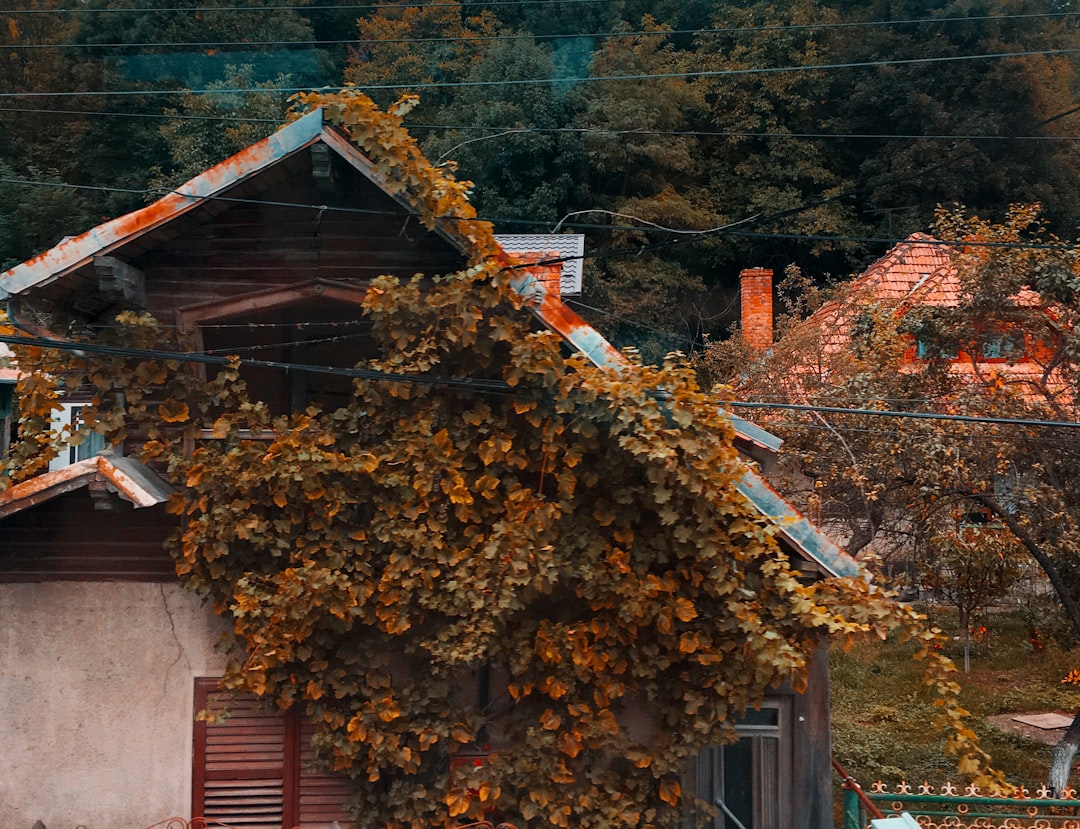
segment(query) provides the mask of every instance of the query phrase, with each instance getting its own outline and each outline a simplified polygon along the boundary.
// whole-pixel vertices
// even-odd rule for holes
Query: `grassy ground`
[[[921,664],[911,659],[912,647],[868,638],[858,643],[846,654],[835,648],[831,657],[834,756],[864,788],[879,779],[891,784],[902,780],[937,783],[959,779],[952,761],[943,753],[944,737],[934,727],[933,695],[920,687]],[[963,704],[972,714],[971,723],[997,767],[1003,770],[1011,782],[1037,788],[1046,777],[1051,747],[1036,740],[1000,731],[984,721],[987,715],[1055,711],[1074,712],[1080,705],[1080,687],[1060,683],[1072,668],[1080,668],[1080,647],[1067,652],[1050,640],[1038,651],[1029,641],[1030,631],[1017,613],[997,613],[982,622],[988,628],[984,643],[973,646],[971,674],[960,677],[964,685]],[[955,630],[955,621],[947,611],[939,608],[929,610],[934,623],[950,634]],[[962,667],[962,648],[951,637],[944,646],[945,653]]]

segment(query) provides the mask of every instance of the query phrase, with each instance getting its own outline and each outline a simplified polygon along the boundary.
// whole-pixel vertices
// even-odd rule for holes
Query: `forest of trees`
[[[852,273],[883,250],[887,241],[927,227],[936,204],[962,203],[983,214],[1000,215],[1009,203],[1040,201],[1053,229],[1070,229],[1080,223],[1080,149],[1073,138],[1079,118],[1075,72],[1080,33],[1071,7],[1012,0],[790,0],[782,3],[655,0],[543,0],[358,4],[337,0],[297,0],[292,4],[242,0],[176,0],[150,11],[145,0],[13,0],[0,24],[0,263],[12,264],[59,240],[150,199],[275,127],[284,118],[289,90],[355,83],[384,104],[409,91],[422,97],[407,124],[433,160],[456,160],[459,175],[475,182],[473,200],[499,231],[546,232],[557,226],[587,233],[586,288],[577,307],[619,344],[637,344],[650,359],[673,349],[695,351],[730,325],[735,276],[744,265],[783,267],[795,261],[811,275]]]

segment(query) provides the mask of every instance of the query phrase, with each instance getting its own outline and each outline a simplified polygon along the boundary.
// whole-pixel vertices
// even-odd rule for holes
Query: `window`
[[[70,445],[50,462],[49,469],[53,471],[100,454],[105,448],[105,437],[98,432],[90,431],[84,434],[82,442],[77,445]],[[61,410],[53,412],[52,428],[58,431],[69,424],[73,433],[86,425],[82,421],[82,412],[87,408],[85,404],[63,404]]]
[[[691,791],[699,798],[718,807],[719,813],[706,827],[714,829],[784,829],[791,824],[793,783],[791,737],[791,698],[780,697],[767,700],[759,711],[749,711],[737,726],[738,742],[704,750],[691,761],[688,784]],[[695,817],[689,816],[685,824],[687,829],[697,825]]]
[[[211,724],[199,721],[195,723],[192,817],[246,829],[331,829],[335,821],[344,827],[352,821],[343,808],[348,795],[345,778],[315,769],[311,738],[314,729],[294,709],[284,713],[253,697],[234,697],[220,690],[216,679],[199,678],[195,685],[195,711],[228,712],[221,721]]]
[[[988,332],[981,337],[981,357],[985,360],[1016,360],[1024,355],[1024,339],[1022,333],[1010,332]]]
[[[918,359],[922,360],[939,359],[956,360],[959,356],[959,350],[953,345],[936,347],[926,340],[921,338],[916,340],[916,355]]]

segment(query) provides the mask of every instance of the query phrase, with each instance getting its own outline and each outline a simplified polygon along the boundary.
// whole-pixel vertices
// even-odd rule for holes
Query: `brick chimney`
[[[773,345],[773,311],[772,288],[773,270],[764,268],[750,268],[740,271],[741,321],[741,328],[744,341],[753,348],[765,349]]]

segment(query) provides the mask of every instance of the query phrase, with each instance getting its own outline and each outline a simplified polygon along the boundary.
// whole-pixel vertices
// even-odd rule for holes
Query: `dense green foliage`
[[[431,158],[456,159],[461,177],[475,182],[474,202],[502,231],[543,231],[570,217],[586,226],[591,250],[612,252],[589,261],[585,302],[603,309],[594,321],[619,342],[643,345],[650,358],[672,348],[695,349],[730,322],[730,297],[739,267],[799,263],[812,273],[847,273],[876,249],[874,243],[745,236],[740,233],[891,237],[926,226],[937,203],[962,202],[990,216],[1016,200],[1041,201],[1053,226],[1066,229],[1080,223],[1080,148],[1066,137],[1075,131],[1077,30],[1072,15],[1024,0],[786,0],[782,2],[586,2],[380,4],[377,9],[321,0],[311,8],[269,8],[257,0],[223,0],[204,12],[194,0],[175,2],[164,12],[146,13],[136,0],[90,0],[68,13],[62,0],[15,0],[0,21],[0,93],[95,93],[48,98],[6,98],[0,113],[0,158],[17,178],[38,178],[46,170],[68,184],[134,190],[169,182],[236,146],[237,117],[258,119],[241,130],[245,139],[272,126],[263,120],[281,97],[197,104],[180,96],[128,92],[274,83],[300,88],[354,82],[385,104],[412,90],[423,99],[409,120]],[[33,233],[8,231],[3,254],[20,258],[100,217],[141,203],[144,193],[86,190],[89,214],[40,222]],[[671,234],[647,225],[702,231],[737,222],[737,233]],[[6,201],[0,208],[5,226],[25,227],[27,219]],[[634,80],[588,81],[606,75],[635,76]],[[167,111],[190,119],[165,121]]]

